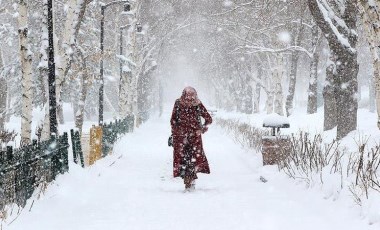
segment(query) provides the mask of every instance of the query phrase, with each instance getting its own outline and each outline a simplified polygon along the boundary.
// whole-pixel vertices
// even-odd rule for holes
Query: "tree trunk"
[[[4,76],[0,75],[0,132],[4,130],[5,123],[6,117],[7,97],[7,84],[6,80]],[[3,67],[2,52],[1,47],[0,49],[0,69],[4,68]]]
[[[277,56],[277,67],[275,71],[273,76],[274,96],[274,112],[282,116],[284,115],[283,106],[283,100],[282,81],[284,75],[283,60],[283,58],[281,54],[278,58]]]
[[[4,130],[6,117],[6,111],[7,93],[7,83],[5,78],[4,77],[0,77],[0,132]]]
[[[366,36],[369,43],[373,61],[373,74],[376,96],[376,103],[378,118],[378,122],[377,124],[380,129],[380,25],[379,27],[380,21],[380,14],[379,10],[380,8],[380,4],[378,1],[360,0],[359,9],[360,9],[363,21],[363,25],[367,36]]]
[[[71,66],[73,51],[75,43],[80,27],[82,21],[86,10],[86,7],[90,0],[69,0],[67,5],[68,7],[67,11],[67,15],[63,32],[62,37],[62,44],[57,50],[60,57],[60,62],[57,62],[57,75],[56,79],[57,91],[57,112],[59,123],[62,124],[64,123],[63,108],[62,102],[63,85],[65,81],[65,78]]]
[[[323,90],[324,106],[324,131],[332,129],[337,125],[336,121],[337,123],[336,103],[334,95],[334,78],[333,74],[334,70],[334,63],[331,62],[327,67],[326,70],[326,76],[325,85]]]
[[[376,106],[375,102],[376,94],[376,90],[375,81],[373,76],[371,76],[369,82],[369,111],[373,113],[375,112]]]
[[[290,78],[289,82],[288,95],[286,99],[286,107],[285,105],[287,117],[291,115],[293,111],[293,103],[295,91],[296,83],[296,78],[298,65],[299,53],[298,51],[292,51],[291,60]],[[298,32],[295,36],[294,43],[292,43],[296,46],[300,46],[300,45],[302,38],[304,25],[303,27],[303,21],[301,18],[301,22],[299,27]]]
[[[81,135],[83,126],[84,118],[84,114],[85,104],[87,96],[88,86],[88,74],[86,69],[84,67],[81,81],[81,87],[77,113],[75,115],[75,122],[76,128],[78,128]]]
[[[317,96],[318,70],[319,56],[317,52],[316,51],[318,45],[319,35],[318,26],[315,24],[312,29],[312,40],[313,54],[312,59],[310,65],[310,78],[309,82],[308,99],[307,114],[313,114],[317,112]]]
[[[274,112],[274,106],[273,108],[274,99],[274,93],[271,91],[270,90],[267,94],[266,106],[267,114],[270,114]]]
[[[65,81],[65,76],[70,66],[71,60],[70,62],[71,57],[72,57],[70,53],[72,53],[71,48],[71,42],[76,39],[71,37],[74,33],[75,26],[74,17],[77,8],[77,0],[69,0],[67,6],[67,14],[64,28],[62,36],[62,41],[61,45],[57,50],[60,57],[60,62],[57,63],[57,74],[56,81],[57,89],[56,87],[57,93],[57,114],[58,120],[60,124],[64,124],[64,120],[62,104],[62,88]]]
[[[310,78],[309,82],[308,99],[307,114],[312,114],[317,113],[317,97],[318,91],[317,93],[318,85],[318,71],[319,55],[315,53],[312,58],[312,60],[310,64]]]
[[[358,69],[356,43],[357,43],[356,23],[357,9],[357,4],[356,0],[348,0],[344,2],[344,11],[341,11],[342,16],[337,14],[333,16],[341,20],[336,20],[326,19],[325,14],[331,14],[331,7],[316,0],[308,0],[310,11],[320,29],[321,29],[327,40],[331,51],[334,55],[333,62],[334,60],[335,70],[333,74],[334,82],[334,90],[336,103],[337,121],[337,139],[340,139],[344,137],[350,132],[356,129],[357,125],[357,111],[358,107],[357,94],[358,88],[357,79]]]
[[[48,63],[49,41],[47,36],[48,32],[48,4],[47,0],[43,0],[43,14],[41,18],[42,19],[41,30],[41,38],[40,61],[39,68],[41,81],[43,85],[44,91],[44,109],[45,113],[41,133],[41,140],[46,140],[50,138],[50,122],[49,103],[49,99],[48,101],[49,95],[48,80],[49,74]]]
[[[335,84],[335,97],[337,105],[337,139],[340,139],[346,136],[350,131],[356,130],[357,126],[357,118],[358,102],[357,98],[358,88],[357,76],[359,71],[359,66],[357,62],[357,53],[353,54],[349,52],[340,52],[337,61],[341,65],[337,65],[337,75],[334,80]]]
[[[7,111],[5,115],[5,121],[8,122],[9,122],[11,117],[11,113],[8,111],[11,109],[12,105],[11,106],[12,102],[12,97],[10,96],[10,92],[7,86],[7,104],[6,111]]]
[[[162,85],[161,80],[159,80],[159,84],[158,95],[159,98],[158,99],[159,115],[159,117],[161,117],[163,112],[163,89]],[[218,97],[217,100],[219,100]]]
[[[31,143],[31,134],[32,112],[33,108],[32,107],[32,54],[29,49],[28,42],[28,21],[27,4],[25,0],[19,0],[19,14],[18,19],[19,27],[18,34],[19,32],[20,50],[20,56],[22,75],[22,105],[21,118],[22,116],[21,125],[21,145],[25,145]]]
[[[252,86],[250,81],[248,85],[247,84],[246,94],[244,98],[244,103],[245,113],[248,114],[252,114],[253,112],[253,91]]]
[[[256,82],[254,98],[254,113],[259,113],[260,111],[260,100],[261,86],[260,84]],[[257,65],[257,77],[259,80],[262,79],[263,71],[261,62],[258,62]]]

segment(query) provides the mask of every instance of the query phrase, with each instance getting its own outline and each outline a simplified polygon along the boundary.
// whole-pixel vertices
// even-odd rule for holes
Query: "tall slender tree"
[[[363,25],[365,30],[368,43],[369,43],[372,56],[373,64],[373,82],[375,83],[376,97],[376,103],[378,116],[378,120],[377,124],[380,129],[380,1],[363,0],[359,0],[359,7],[363,21]]]
[[[309,114],[313,114],[317,112],[317,101],[318,73],[319,55],[317,51],[318,46],[320,38],[319,28],[315,23],[312,27],[312,55],[310,65],[310,76],[309,83],[308,96],[307,113]]]
[[[28,42],[28,8],[26,0],[19,0],[18,4],[19,10],[18,21],[19,27],[18,31],[19,37],[19,48],[21,65],[22,77],[22,101],[21,124],[21,145],[29,144],[31,141],[31,134],[32,112],[33,108],[32,107],[32,53],[30,50]]]
[[[2,70],[4,65],[3,62],[2,54],[2,50],[0,47],[0,132],[4,130],[5,120],[6,116],[6,112],[7,94],[7,84],[5,76],[2,74],[3,72]]]

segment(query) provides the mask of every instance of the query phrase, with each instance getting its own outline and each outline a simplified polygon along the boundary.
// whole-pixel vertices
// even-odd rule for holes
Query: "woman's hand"
[[[196,135],[198,136],[202,134],[203,134],[208,131],[208,127],[206,126],[203,127],[199,130],[196,131]]]

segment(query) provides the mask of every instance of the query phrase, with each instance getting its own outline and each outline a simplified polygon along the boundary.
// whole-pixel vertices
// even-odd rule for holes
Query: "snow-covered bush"
[[[282,172],[286,173],[289,177],[305,183],[308,188],[313,188],[320,189],[325,199],[338,200],[343,194],[361,207],[363,216],[367,216],[370,223],[380,222],[380,213],[377,208],[380,200],[380,144],[373,146],[368,146],[368,139],[360,139],[356,141],[357,146],[357,150],[349,150],[343,146],[336,139],[327,144],[321,134],[312,135],[306,132],[299,132],[290,136],[291,148],[289,152],[283,154],[289,156],[278,164],[278,169]],[[238,120],[215,118],[216,124],[223,128],[232,135],[236,142],[240,143],[242,146],[251,148],[260,154],[262,143],[262,137],[269,134],[263,130],[241,122]]]
[[[242,146],[255,149],[255,150],[260,151],[262,145],[262,141],[261,140],[263,136],[269,135],[269,132],[262,129],[260,129],[253,127],[246,123],[242,123],[237,120],[217,118],[215,118],[215,123],[225,129],[229,132],[231,132],[236,142],[240,143]]]

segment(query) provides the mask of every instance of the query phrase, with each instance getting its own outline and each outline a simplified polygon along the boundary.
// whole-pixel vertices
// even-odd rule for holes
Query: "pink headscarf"
[[[182,95],[180,99],[181,103],[189,107],[192,106],[196,106],[201,103],[199,99],[198,98],[196,90],[192,87],[189,86],[183,89]]]

